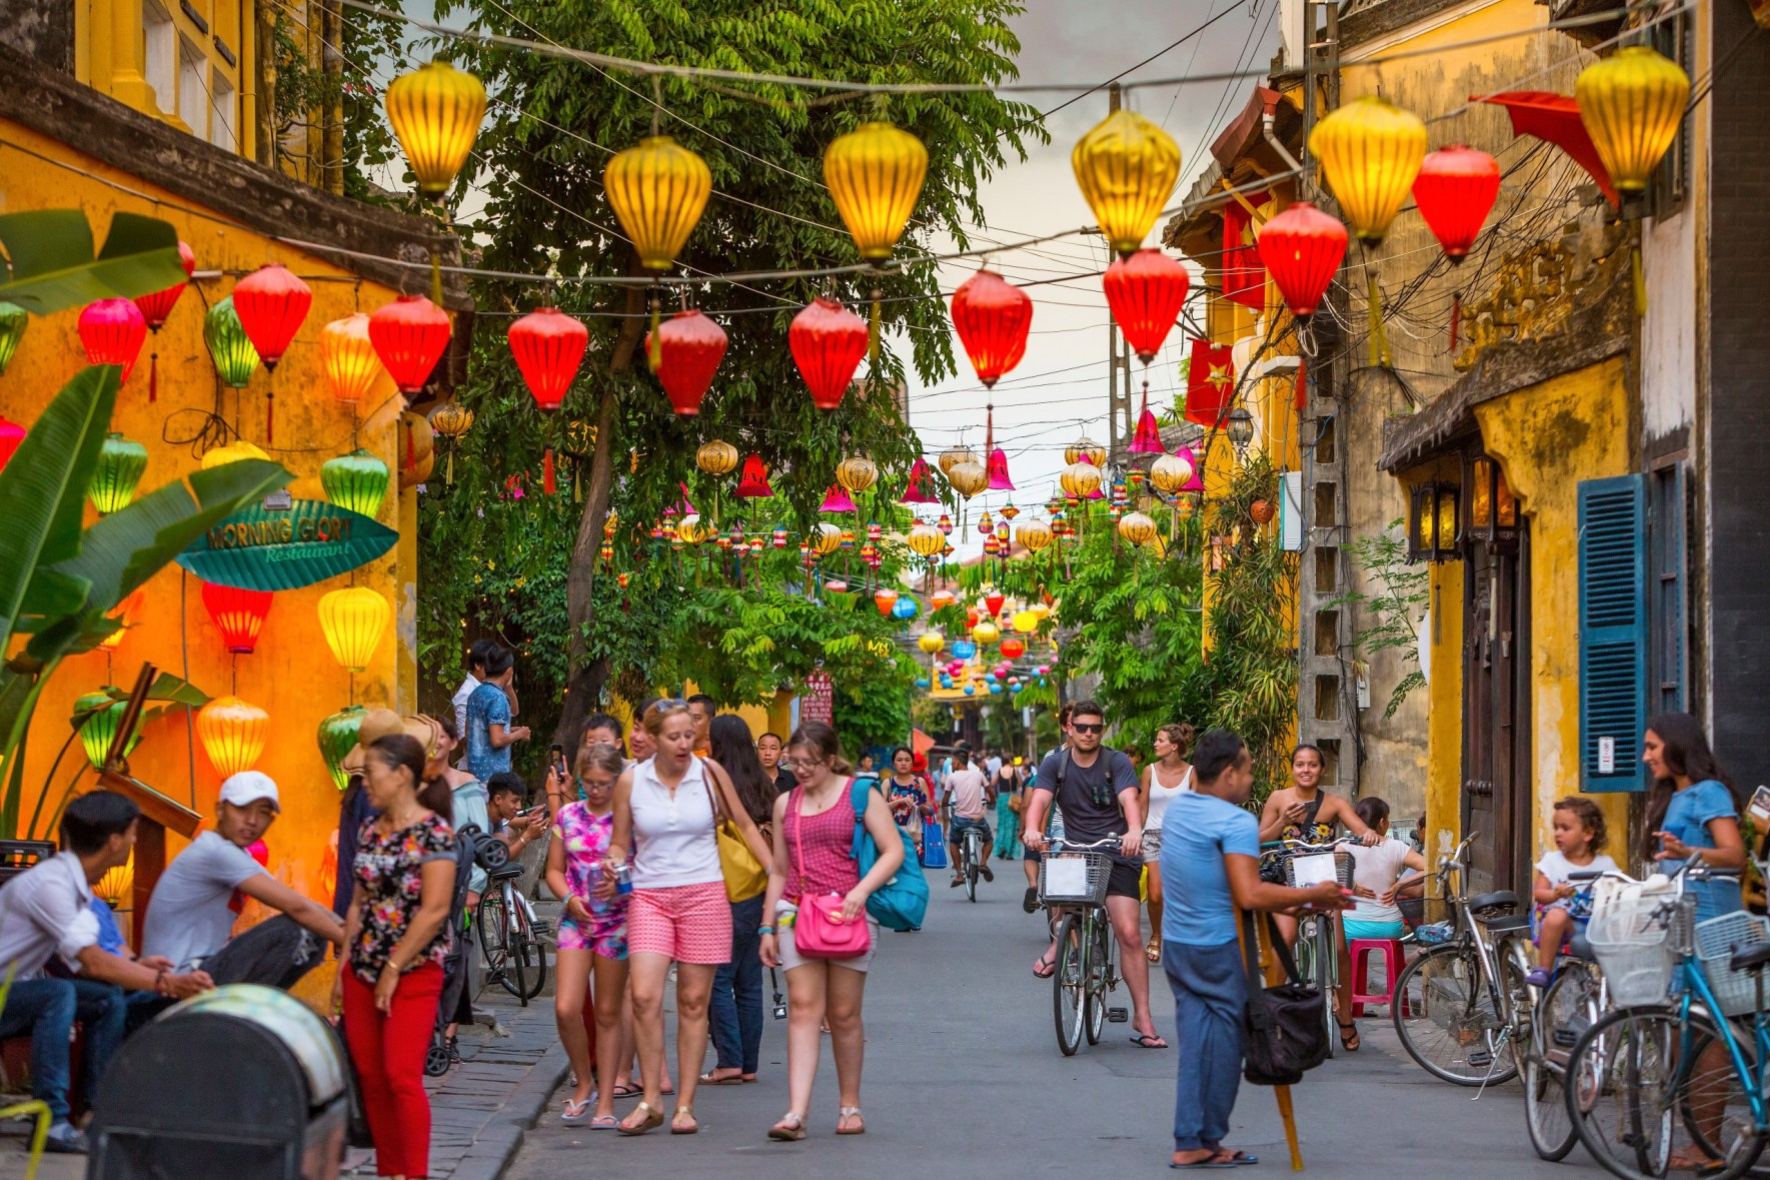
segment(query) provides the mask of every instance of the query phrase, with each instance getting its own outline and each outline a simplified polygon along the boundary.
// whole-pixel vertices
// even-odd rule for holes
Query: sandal
[[[840,1107],[836,1135],[860,1135],[865,1133],[865,1125],[859,1107]],[[843,1125],[852,1119],[858,1125],[850,1129],[845,1129]]]
[[[1343,1049],[1348,1052],[1356,1052],[1361,1046],[1361,1037],[1357,1029],[1356,1022],[1336,1022],[1340,1030],[1340,1038]]]
[[[1040,979],[1048,979],[1056,972],[1056,962],[1047,955],[1041,955],[1033,967],[1033,974]]]
[[[690,1107],[686,1106],[678,1106],[672,1117],[670,1131],[671,1135],[690,1135],[698,1133],[700,1127]],[[685,1117],[688,1121],[686,1128],[682,1122]]]
[[[611,1095],[616,1100],[642,1096],[643,1088],[629,1084],[621,1084],[616,1087]]]
[[[1168,1043],[1158,1035],[1139,1033],[1129,1038],[1132,1044],[1141,1049],[1169,1049]]]
[[[1152,937],[1146,945],[1145,954],[1147,961],[1152,964],[1160,963],[1162,958],[1161,939],[1159,935]]]
[[[590,1112],[592,1105],[590,1098],[579,1102],[569,1098],[565,1100],[561,1121],[568,1124],[582,1124]]]
[[[639,1123],[624,1122],[618,1123],[615,1129],[621,1134],[627,1136],[636,1136],[646,1134],[662,1125],[664,1118],[662,1111],[651,1107],[646,1101],[641,1101],[629,1116],[630,1120],[636,1114],[640,1119]]]
[[[801,1141],[807,1136],[801,1115],[794,1112],[789,1112],[770,1128],[767,1134],[770,1139],[790,1142]]]
[[[717,1086],[742,1084],[746,1081],[754,1081],[754,1076],[747,1078],[740,1073],[734,1073],[721,1076],[714,1076],[719,1072],[715,1070],[699,1075],[699,1082],[704,1085]]]
[[[612,1115],[594,1117],[588,1125],[591,1131],[616,1130],[619,1126],[618,1120]]]

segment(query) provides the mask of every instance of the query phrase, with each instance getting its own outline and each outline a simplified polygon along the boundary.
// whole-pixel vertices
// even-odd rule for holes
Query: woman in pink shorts
[[[557,937],[556,1019],[577,1083],[565,1105],[562,1121],[575,1124],[585,1121],[595,1078],[614,1078],[623,1042],[621,1016],[627,976],[627,895],[616,894],[615,881],[604,872],[603,863],[613,835],[613,790],[626,762],[618,746],[597,743],[579,752],[574,770],[583,799],[560,807],[555,817],[546,868],[548,887],[565,902]],[[613,1085],[601,1086],[591,1129],[606,1130],[616,1127]],[[583,1013],[594,974],[594,1018],[596,1026],[596,1069],[593,1074]]]
[[[708,1041],[708,1006],[716,968],[730,958],[731,920],[716,837],[718,821],[730,818],[760,862],[773,858],[722,768],[694,756],[695,725],[687,704],[680,700],[658,701],[644,715],[643,726],[655,744],[655,754],[622,773],[614,789],[612,839],[605,862],[609,871],[633,851],[632,890],[628,913],[628,943],[635,1030],[645,1083],[644,1099],[616,1129],[627,1135],[643,1134],[662,1124],[661,1083],[664,1054],[663,996],[671,962],[677,963],[678,1060],[680,1093],[670,1128],[673,1134],[692,1134],[700,1129],[693,1112],[693,1101]]]

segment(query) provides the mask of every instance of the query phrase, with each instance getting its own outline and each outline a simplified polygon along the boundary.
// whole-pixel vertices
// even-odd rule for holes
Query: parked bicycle
[[[489,982],[495,982],[525,1005],[541,993],[547,972],[546,925],[538,921],[534,909],[519,887],[524,868],[513,862],[488,871],[488,885],[479,902],[475,919]]]
[[[1064,1056],[1074,1056],[1084,1039],[1091,1045],[1098,1043],[1105,1022],[1124,1023],[1129,1019],[1128,1009],[1108,1006],[1107,997],[1119,984],[1116,943],[1104,904],[1113,862],[1111,852],[1120,846],[1117,836],[1086,844],[1073,844],[1054,839],[1040,862],[1037,893],[1042,904],[1061,914],[1056,929],[1056,965],[1052,975],[1054,1015],[1058,1045]]]
[[[1584,935],[1576,934],[1557,960],[1551,984],[1536,998],[1527,1036],[1519,1043],[1527,1129],[1534,1150],[1545,1160],[1558,1161],[1566,1156],[1578,1140],[1566,1103],[1564,1089],[1567,1064],[1580,1037],[1599,1020],[1610,1004],[1603,974]],[[1569,877],[1588,907],[1595,882],[1605,874],[1598,871],[1575,871]]]
[[[1340,981],[1340,967],[1334,914],[1309,910],[1299,917],[1295,959],[1301,981],[1320,990],[1323,1004],[1324,1040],[1331,1058],[1336,1043],[1337,1021],[1334,1003]],[[1359,843],[1349,836],[1326,843],[1318,844],[1295,840],[1267,842],[1261,845],[1263,869],[1278,865],[1288,886],[1297,887],[1301,879],[1305,885],[1313,881],[1306,866],[1319,858],[1332,857],[1333,875],[1343,888],[1352,889],[1355,861],[1343,847]]]

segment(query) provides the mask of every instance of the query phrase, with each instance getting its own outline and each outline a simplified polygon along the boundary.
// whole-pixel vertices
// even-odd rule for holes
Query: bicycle
[[[983,829],[973,826],[966,826],[960,836],[958,863],[955,867],[965,887],[968,900],[975,903],[977,896],[977,885],[983,861]],[[947,818],[947,831],[952,832],[953,817],[949,806]]]
[[[1316,988],[1322,996],[1325,1039],[1329,1057],[1333,1056],[1338,1024],[1334,1003],[1339,981],[1339,956],[1332,913],[1308,910],[1298,920],[1295,956],[1298,973],[1304,983]],[[1332,856],[1335,862],[1334,875],[1343,888],[1351,889],[1355,867],[1354,859],[1341,848],[1359,842],[1348,836],[1320,844],[1296,840],[1273,841],[1261,845],[1263,869],[1281,864],[1286,884],[1297,887],[1297,860],[1307,861],[1318,856]]]
[[[546,947],[543,936],[549,932],[545,924],[538,921],[531,905],[517,885],[524,871],[520,864],[511,863],[488,871],[488,887],[479,900],[475,921],[488,975],[487,982],[496,982],[525,1006],[544,989],[547,970]]]
[[[1098,1043],[1105,1022],[1124,1023],[1130,1018],[1127,1008],[1107,1006],[1106,995],[1116,990],[1119,980],[1115,941],[1104,905],[1113,862],[1111,854],[1100,849],[1118,849],[1120,838],[1111,837],[1085,845],[1052,840],[1039,866],[1038,899],[1050,909],[1064,911],[1056,930],[1057,961],[1052,975],[1054,1016],[1058,1045],[1063,1056],[1074,1056],[1084,1039],[1091,1045]]]
[[[1565,1101],[1566,1068],[1572,1051],[1581,1036],[1600,1019],[1609,1006],[1609,993],[1604,977],[1583,934],[1577,934],[1556,960],[1553,978],[1536,1003],[1529,1025],[1529,1035],[1522,1043],[1522,1075],[1527,1131],[1533,1148],[1541,1158],[1552,1162],[1562,1160],[1579,1140]],[[1583,887],[1578,893],[1589,906],[1593,884],[1605,874],[1598,871],[1575,871],[1568,880]]]

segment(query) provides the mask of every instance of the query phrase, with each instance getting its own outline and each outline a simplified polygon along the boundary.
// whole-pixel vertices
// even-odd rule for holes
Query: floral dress
[[[613,814],[595,816],[581,800],[562,807],[556,816],[553,832],[564,848],[566,881],[571,894],[581,900],[590,911],[591,921],[588,926],[566,916],[560,919],[557,946],[563,950],[588,950],[607,959],[620,961],[627,958],[627,896],[618,894],[605,900],[594,899],[592,892],[603,876],[603,861],[612,838]]]
[[[438,860],[455,861],[454,830],[439,816],[432,812],[411,826],[386,834],[377,831],[375,820],[366,821],[360,832],[354,870],[361,915],[360,930],[349,952],[350,966],[363,982],[374,985],[398,942],[405,935],[421,905],[423,864]],[[423,951],[406,968],[407,972],[428,962],[442,966],[449,950],[450,936],[446,921]]]

